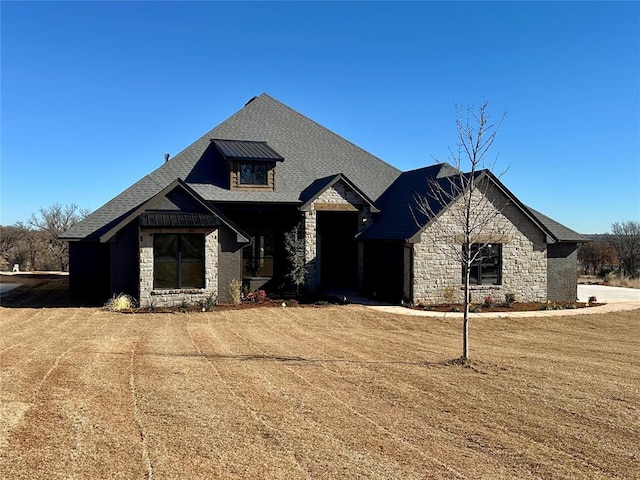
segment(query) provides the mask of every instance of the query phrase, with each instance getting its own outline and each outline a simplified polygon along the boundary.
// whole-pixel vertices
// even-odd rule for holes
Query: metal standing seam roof
[[[257,161],[269,161],[274,162],[279,161],[283,161],[285,158],[268,145],[266,141],[227,140],[217,139],[212,139],[213,144],[215,145],[225,158],[234,160]]]
[[[213,228],[220,225],[220,220],[213,215],[194,213],[172,212],[144,212],[140,217],[139,223],[141,228]]]

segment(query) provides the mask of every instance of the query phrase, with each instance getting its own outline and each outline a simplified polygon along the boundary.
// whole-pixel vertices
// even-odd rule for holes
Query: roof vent
[[[245,105],[246,106],[250,103],[257,98],[257,96],[253,96]]]
[[[165,153],[164,155],[165,161],[165,163],[168,162],[170,155],[169,153]]]

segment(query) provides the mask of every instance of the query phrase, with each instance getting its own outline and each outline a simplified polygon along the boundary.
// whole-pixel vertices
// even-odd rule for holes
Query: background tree
[[[10,270],[16,263],[21,271],[26,271],[35,270],[41,268],[44,258],[42,236],[40,232],[33,229],[18,221],[15,225],[2,227],[0,253],[3,258],[3,268]]]
[[[68,244],[59,239],[59,235],[86,216],[89,212],[88,210],[80,209],[74,204],[63,206],[59,204],[55,204],[47,208],[43,208],[36,214],[32,214],[30,219],[26,222],[16,222],[13,226],[0,226],[0,269],[7,270],[18,264],[21,271],[51,270],[68,270]]]
[[[54,259],[56,263],[56,268],[62,271],[67,271],[69,262],[68,255],[68,242],[61,240],[60,235],[86,216],[88,212],[80,209],[76,204],[62,205],[56,203],[47,208],[41,208],[38,214],[33,214],[28,222],[30,227],[41,232],[50,257]]]
[[[612,243],[598,239],[582,245],[577,252],[579,262],[583,265],[585,274],[589,274],[589,270],[594,275],[604,275],[608,269],[619,263],[617,253]]]
[[[438,236],[442,239],[435,244],[442,245],[442,253],[462,266],[464,311],[463,318],[462,352],[461,361],[466,362],[469,356],[469,307],[471,302],[470,289],[470,277],[472,266],[487,254],[487,247],[503,234],[506,221],[499,211],[506,201],[491,188],[492,182],[489,177],[490,169],[482,169],[506,114],[504,113],[497,125],[491,122],[487,112],[488,103],[484,102],[476,111],[471,106],[464,109],[456,106],[457,150],[450,149],[449,159],[458,172],[444,178],[429,179],[426,195],[418,195],[415,200],[417,209],[426,219],[425,225],[436,218],[445,208],[452,221],[438,225]],[[494,166],[498,157],[494,157],[490,166]],[[462,170],[468,168],[467,174]]]
[[[640,275],[640,222],[636,221],[629,221],[625,222],[616,222],[612,224],[609,240],[614,247],[618,255],[621,272],[620,275],[628,276],[632,278],[638,278]]]

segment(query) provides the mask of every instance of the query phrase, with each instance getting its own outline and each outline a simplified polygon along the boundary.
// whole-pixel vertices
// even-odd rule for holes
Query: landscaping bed
[[[509,305],[496,303],[491,305],[479,304],[474,304],[470,306],[470,312],[475,313],[506,312],[521,312],[547,310],[579,309],[602,305],[602,303],[574,302],[516,302]],[[465,307],[461,304],[447,304],[423,305],[413,306],[413,308],[419,310],[441,312],[463,312]]]

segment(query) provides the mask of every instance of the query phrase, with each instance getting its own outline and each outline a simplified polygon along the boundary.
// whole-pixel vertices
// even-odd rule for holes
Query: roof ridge
[[[309,117],[294,109],[288,105],[271,96],[266,93],[263,93],[253,100],[257,100],[263,97],[269,99],[300,117],[312,123],[338,139],[344,142],[374,158],[380,162],[390,167],[401,174],[403,170],[401,170],[368,151],[347,139],[341,136],[332,130],[321,124]]]

